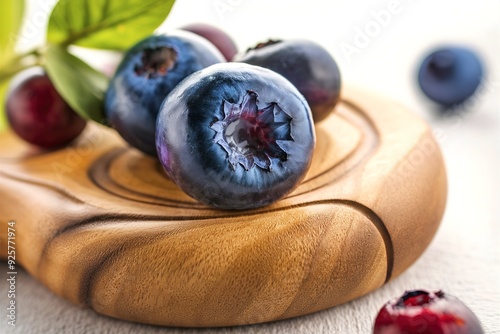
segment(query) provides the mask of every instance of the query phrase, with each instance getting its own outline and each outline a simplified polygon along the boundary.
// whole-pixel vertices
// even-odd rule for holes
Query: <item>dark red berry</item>
[[[430,334],[484,334],[478,319],[474,314],[465,304],[455,297],[440,291],[413,290],[411,291],[406,291],[400,298],[389,301],[380,310],[375,320],[373,334],[419,334],[423,333]]]
[[[40,68],[32,68],[20,74],[14,79],[8,94],[6,102],[6,111],[7,117],[12,129],[19,137],[32,144],[46,148],[55,148],[66,144],[73,140],[82,132],[86,125],[86,121],[77,114],[63,99],[58,93],[46,73]]]
[[[227,33],[220,29],[214,26],[208,24],[200,23],[195,23],[184,26],[180,29],[182,29],[196,34],[210,41],[223,55],[227,61],[231,61],[238,51],[236,44],[233,40]]]

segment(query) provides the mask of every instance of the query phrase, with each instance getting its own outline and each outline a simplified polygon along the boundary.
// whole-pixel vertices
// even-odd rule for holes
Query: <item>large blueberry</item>
[[[270,69],[281,74],[297,87],[300,93],[303,94],[311,109],[313,116],[315,122],[319,122],[328,116],[340,99],[341,77],[339,69],[335,61],[328,51],[318,44],[314,42],[306,40],[271,40],[267,42],[259,44],[253,48],[248,49],[246,53],[237,56],[233,59],[237,61],[260,66]]]
[[[225,209],[247,209],[267,205],[281,198],[293,190],[302,180],[310,165],[315,144],[315,133],[311,112],[305,99],[290,82],[280,75],[268,69],[241,63],[227,63],[214,65],[193,74],[180,83],[166,98],[157,120],[156,144],[159,158],[164,168],[173,181],[190,196],[209,205]]]
[[[130,145],[150,155],[156,155],[155,144],[155,134],[156,118],[162,101],[179,82],[192,73],[213,64],[225,61],[219,51],[209,42],[203,38],[186,31],[176,31],[168,34],[154,35],[143,40],[129,50],[120,64],[111,82],[106,95],[105,104],[106,116],[109,122]]]
[[[463,102],[474,94],[479,86],[483,76],[483,66],[477,55],[470,49],[462,47],[448,46],[433,50],[422,62],[419,68],[418,75],[418,82],[421,89],[429,98],[445,107],[449,107]]]

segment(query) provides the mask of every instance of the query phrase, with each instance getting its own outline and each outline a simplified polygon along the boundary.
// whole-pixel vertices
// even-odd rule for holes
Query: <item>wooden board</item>
[[[0,204],[1,258],[6,260],[7,221],[16,221],[16,261],[52,291],[76,304],[91,308],[100,313],[121,319],[159,325],[201,327],[237,325],[264,322],[307,314],[349,301],[376,289],[405,270],[421,255],[432,239],[440,223],[446,200],[446,177],[442,156],[429,128],[423,121],[400,106],[361,91],[348,90],[334,114],[317,126],[317,145],[312,166],[304,182],[290,196],[268,207],[249,211],[220,211],[202,205],[189,198],[166,177],[157,161],[125,146],[122,140],[112,130],[95,125],[89,126],[78,140],[67,148],[50,152],[37,150],[24,144],[11,133],[0,135]]]

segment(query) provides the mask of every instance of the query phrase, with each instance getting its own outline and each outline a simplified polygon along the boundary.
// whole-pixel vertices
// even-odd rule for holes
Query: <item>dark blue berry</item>
[[[211,66],[188,77],[172,91],[166,99],[158,116],[156,143],[159,158],[167,173],[175,183],[189,195],[206,204],[225,209],[248,209],[267,205],[281,198],[293,190],[300,182],[309,168],[315,143],[315,135],[311,112],[304,98],[290,82],[280,75],[267,69],[242,63],[226,63]]]
[[[303,40],[291,40],[277,41],[271,40],[265,43],[261,43],[250,49],[244,55],[237,55],[233,60],[267,68],[279,73],[289,80],[299,91],[306,99],[311,109],[315,123],[327,118],[339,100],[340,96],[341,82],[341,77],[339,69],[335,61],[328,51],[318,44],[311,41]]]
[[[186,77],[192,73],[213,64],[225,61],[222,55],[210,42],[190,32],[179,31],[160,35],[153,35],[141,41],[128,51],[118,68],[111,82],[106,95],[105,104],[106,116],[109,122],[130,145],[150,155],[156,155],[155,142],[155,134],[156,118],[162,102],[174,87]]]
[[[477,55],[472,50],[461,47],[454,47],[450,46],[441,48],[434,51],[425,58],[420,66],[418,74],[418,83],[423,92],[432,100],[446,107],[450,107],[463,102],[473,95],[479,86],[483,77],[483,66]]]

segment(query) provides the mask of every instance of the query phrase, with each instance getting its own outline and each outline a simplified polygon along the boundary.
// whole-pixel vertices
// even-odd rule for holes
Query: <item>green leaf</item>
[[[9,81],[5,79],[5,81],[0,82],[0,132],[3,132],[8,126],[7,119],[6,121],[5,106],[5,99],[7,90],[9,85]]]
[[[24,11],[24,0],[0,0],[0,11],[1,15],[0,22],[0,72],[6,68],[8,63],[13,60],[15,44],[17,40],[17,34],[20,28],[22,22]],[[9,85],[9,77],[12,75],[9,75],[0,80],[0,132],[6,129],[8,125],[7,124],[5,112],[5,97],[7,89]]]
[[[73,44],[85,47],[104,49],[125,50],[152,33],[166,18],[176,0],[61,0],[55,7],[50,17],[47,33],[47,40],[51,43],[65,45]]]
[[[1,15],[0,24],[0,70],[3,66],[11,58],[14,53],[14,49],[17,38],[17,34],[22,22],[24,11],[24,0],[0,0],[0,11]]]
[[[45,67],[56,89],[70,106],[83,117],[90,119],[104,124],[103,98],[108,85],[108,79],[101,73],[97,71],[81,60],[68,52],[65,48],[58,46],[52,46],[47,50]]]

